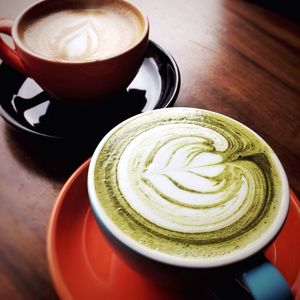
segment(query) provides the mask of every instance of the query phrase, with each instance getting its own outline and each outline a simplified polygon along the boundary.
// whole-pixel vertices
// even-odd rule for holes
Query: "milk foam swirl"
[[[278,177],[272,161],[269,147],[248,130],[220,116],[190,114],[187,119],[185,111],[184,116],[162,112],[158,119],[151,120],[151,113],[139,123],[139,118],[123,127],[107,141],[98,161],[106,161],[97,175],[103,172],[106,179],[102,178],[102,182],[95,180],[100,184],[98,192],[99,199],[114,199],[112,209],[118,210],[119,214],[111,216],[124,231],[148,247],[182,256],[208,256],[222,255],[226,252],[245,246],[259,237],[261,230],[268,228],[276,214],[280,189]],[[183,254],[182,245],[188,247]],[[103,206],[108,204],[103,200]]]
[[[119,188],[129,204],[137,213],[150,222],[158,226],[169,230],[188,233],[216,231],[229,226],[246,215],[253,202],[262,203],[262,199],[254,199],[257,182],[261,185],[265,185],[265,180],[262,172],[259,167],[252,162],[239,160],[230,161],[226,160],[226,154],[232,141],[226,139],[216,131],[196,125],[172,124],[150,129],[137,136],[127,146],[121,155],[118,168]],[[245,223],[245,227],[249,225],[250,220]],[[259,213],[259,205],[256,209]]]
[[[98,9],[71,9],[52,13],[37,20],[28,27],[24,34],[25,43],[34,51],[42,55],[55,60],[72,61],[88,61],[107,57],[123,51],[135,42],[140,35],[142,30],[137,17],[131,12],[117,6],[117,4],[107,4]]]

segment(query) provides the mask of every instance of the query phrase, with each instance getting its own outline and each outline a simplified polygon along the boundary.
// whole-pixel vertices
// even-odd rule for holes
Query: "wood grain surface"
[[[283,1],[272,6],[272,1],[245,1],[177,0],[135,0],[134,2],[144,9],[150,21],[150,38],[169,51],[174,57],[180,68],[182,84],[175,106],[186,106],[202,108],[222,113],[235,119],[250,127],[265,139],[277,153],[287,173],[291,187],[299,198],[300,194],[300,30],[299,17],[291,3]],[[66,146],[47,144],[41,140],[34,140],[11,129],[4,120],[0,119],[0,299],[57,299],[49,274],[46,257],[46,234],[50,213],[56,198],[64,183],[71,174],[92,153],[83,145],[72,146],[72,151]],[[20,11],[33,1],[0,0],[0,16],[15,18]],[[2,89],[6,82],[0,82]]]

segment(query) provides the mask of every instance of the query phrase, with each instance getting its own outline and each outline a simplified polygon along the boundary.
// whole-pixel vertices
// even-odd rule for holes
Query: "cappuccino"
[[[192,108],[169,108],[141,114],[122,123],[109,133],[101,142],[97,149],[97,158],[93,175],[95,190],[101,211],[120,232],[143,248],[169,256],[192,260],[214,260],[247,252],[263,239],[268,232],[272,231],[282,205],[283,186],[280,168],[277,157],[271,149],[262,139],[249,129],[236,121],[216,113]]]
[[[25,46],[35,53],[43,57],[56,61],[85,62],[105,59],[125,51],[137,42],[143,34],[144,28],[143,21],[135,9],[129,3],[121,1],[100,1],[96,4],[90,7],[87,3],[82,1],[67,3],[65,5],[56,1],[53,5],[49,4],[49,9],[45,10],[36,9],[25,15],[19,27],[19,34]]]

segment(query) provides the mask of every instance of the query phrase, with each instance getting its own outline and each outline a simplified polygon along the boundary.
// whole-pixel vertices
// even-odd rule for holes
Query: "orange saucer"
[[[98,228],[90,207],[86,184],[89,159],[78,168],[65,184],[60,193],[53,209],[48,229],[47,246],[48,263],[55,288],[60,298],[64,300],[71,299],[75,300],[88,299],[133,299],[154,300],[183,299],[174,290],[159,288],[132,270],[115,255],[112,249],[107,243]],[[270,246],[264,254],[277,266],[288,282],[296,299],[300,300],[300,202],[291,191],[291,204],[286,224],[278,237]],[[205,299],[209,298],[209,292],[203,291]]]

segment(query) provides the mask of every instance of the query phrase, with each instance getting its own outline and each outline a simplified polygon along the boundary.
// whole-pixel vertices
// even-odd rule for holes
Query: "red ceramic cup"
[[[91,2],[88,9],[96,7],[105,3],[113,2],[134,14],[139,22],[140,29],[140,33],[135,41],[126,48],[115,54],[109,55],[100,59],[98,58],[86,61],[80,59],[71,61],[57,60],[35,51],[34,46],[28,47],[23,38],[24,26],[36,18],[36,15],[55,12],[74,7],[82,10],[86,9],[86,1],[81,0],[77,1],[44,0],[36,3],[26,9],[19,15],[15,21],[4,19],[0,19],[0,33],[6,34],[11,36],[15,45],[15,49],[10,48],[0,37],[0,58],[9,65],[21,72],[31,77],[46,90],[57,99],[64,102],[79,103],[87,104],[93,101],[101,102],[104,96],[110,95],[126,87],[133,79],[142,63],[148,43],[149,33],[149,23],[147,18],[143,12],[134,5],[126,1],[114,0],[99,0]]]

